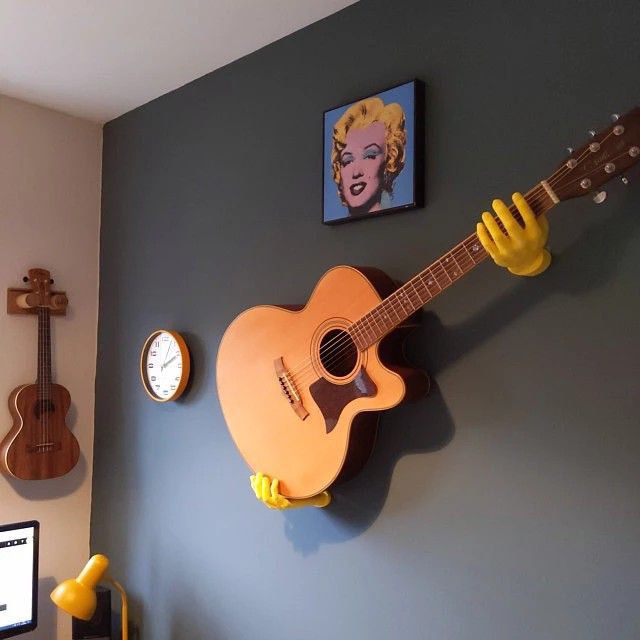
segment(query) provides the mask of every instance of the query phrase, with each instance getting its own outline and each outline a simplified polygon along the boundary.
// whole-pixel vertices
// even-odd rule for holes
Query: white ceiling
[[[105,122],[207,73],[352,4],[355,0],[0,0],[0,93],[99,122]]]

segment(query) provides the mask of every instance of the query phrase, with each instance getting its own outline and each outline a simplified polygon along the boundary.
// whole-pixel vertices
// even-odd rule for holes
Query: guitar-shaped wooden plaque
[[[11,429],[0,445],[0,469],[8,475],[25,480],[38,480],[59,477],[69,472],[77,463],[79,456],[79,443],[66,425],[65,420],[70,404],[70,395],[66,388],[52,382],[51,363],[50,313],[59,303],[60,296],[52,296],[50,289],[50,273],[43,269],[31,269],[28,274],[34,292],[23,296],[30,309],[37,310],[38,322],[38,354],[36,383],[22,385],[13,390],[9,399],[9,409],[14,421]]]
[[[488,257],[475,232],[399,288],[380,270],[339,265],[322,276],[305,307],[257,306],[239,315],[227,329],[220,344],[217,362],[217,384],[220,403],[233,440],[251,469],[279,478],[281,495],[293,498],[309,497],[358,472],[368,458],[374,443],[379,413],[429,389],[427,375],[408,366],[401,353],[402,329],[413,314]],[[537,217],[562,201],[589,194],[599,203],[607,195],[598,189],[640,160],[640,108],[635,108],[599,134],[592,133],[592,140],[563,161],[556,171],[524,195]],[[510,211],[523,223],[514,205]]]

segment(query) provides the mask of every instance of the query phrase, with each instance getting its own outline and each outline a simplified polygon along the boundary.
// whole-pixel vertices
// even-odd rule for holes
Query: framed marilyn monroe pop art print
[[[334,224],[415,208],[422,205],[422,150],[423,86],[418,80],[414,80],[324,112],[323,120],[324,136],[323,159],[323,223]]]

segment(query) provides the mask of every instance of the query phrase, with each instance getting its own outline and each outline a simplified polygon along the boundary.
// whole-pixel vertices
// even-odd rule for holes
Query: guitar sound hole
[[[355,368],[357,361],[357,348],[353,340],[346,331],[339,329],[333,329],[325,334],[320,343],[320,361],[327,372],[336,377],[344,377],[350,374]]]

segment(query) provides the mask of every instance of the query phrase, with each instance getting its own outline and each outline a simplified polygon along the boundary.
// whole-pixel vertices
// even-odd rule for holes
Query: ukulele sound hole
[[[52,413],[55,411],[55,407],[53,401],[47,399],[43,399],[37,401],[34,406],[34,410],[36,418],[39,419],[44,415],[42,414]]]
[[[354,369],[357,363],[358,355],[355,343],[346,331],[339,329],[333,329],[325,334],[320,343],[319,355],[322,365],[328,373],[335,377],[344,377],[349,375]]]

